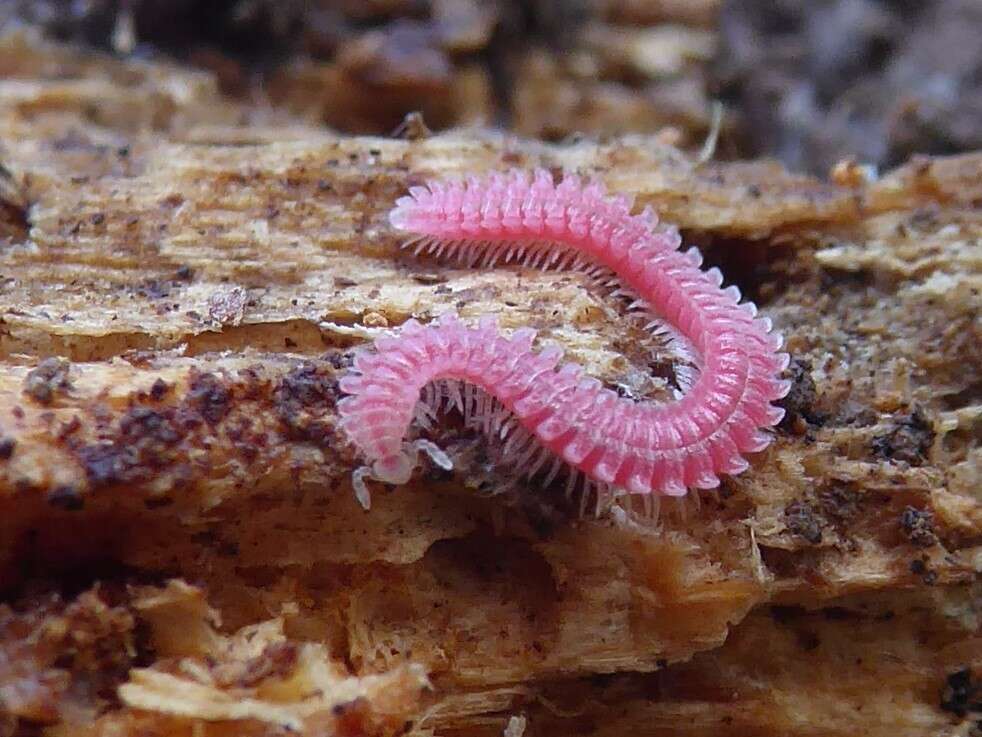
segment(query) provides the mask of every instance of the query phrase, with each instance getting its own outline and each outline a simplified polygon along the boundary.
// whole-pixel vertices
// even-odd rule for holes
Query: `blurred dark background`
[[[667,142],[698,150],[713,125],[713,100],[724,104],[718,158],[774,156],[796,169],[823,173],[846,156],[883,167],[898,164],[916,152],[939,154],[982,148],[982,0],[569,0],[547,1],[419,0],[7,0],[0,4],[0,23],[40,25],[51,38],[86,44],[129,57],[173,57],[214,72],[228,95],[278,106],[300,117],[352,133],[390,133],[410,111],[419,110],[432,130],[461,125],[492,125],[546,140],[657,132]]]

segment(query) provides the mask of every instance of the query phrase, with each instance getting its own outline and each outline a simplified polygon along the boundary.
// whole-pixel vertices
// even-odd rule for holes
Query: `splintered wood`
[[[206,77],[175,68],[100,59],[19,35],[0,43],[3,206],[0,210],[0,588],[0,734],[45,727],[51,735],[227,735],[314,734],[561,735],[883,735],[966,734],[978,704],[982,425],[978,185],[982,155],[920,160],[877,181],[846,188],[787,173],[773,163],[702,164],[646,137],[555,146],[489,133],[458,133],[405,140],[338,136],[291,119],[270,120],[221,99]],[[356,505],[348,479],[357,460],[336,427],[337,382],[355,345],[412,316],[424,321],[451,307],[466,319],[493,312],[505,327],[533,326],[603,382],[636,397],[669,390],[673,371],[660,346],[576,276],[516,269],[458,270],[412,259],[401,251],[384,217],[396,198],[427,177],[520,166],[589,174],[657,209],[774,320],[792,355],[787,417],[750,471],[684,507],[664,507],[657,525],[633,512],[581,518],[577,504],[529,485],[501,493],[507,476],[479,436],[442,422],[438,441],[456,460],[453,474],[427,467],[408,486],[377,491],[370,514]]]

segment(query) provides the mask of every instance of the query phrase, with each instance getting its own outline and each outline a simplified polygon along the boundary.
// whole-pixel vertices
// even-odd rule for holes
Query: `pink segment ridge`
[[[698,373],[680,399],[670,402],[634,401],[606,388],[573,363],[562,363],[559,348],[533,349],[534,330],[521,329],[506,337],[490,317],[471,328],[450,314],[427,326],[410,319],[396,336],[377,339],[373,350],[357,352],[352,371],[340,381],[345,397],[338,404],[342,427],[370,464],[355,474],[358,497],[367,503],[364,477],[405,484],[416,464],[418,450],[426,450],[439,465],[450,467],[450,460],[433,443],[406,441],[425,387],[433,381],[477,387],[466,394],[471,414],[480,415],[477,403],[489,398],[500,411],[479,421],[503,437],[502,414],[532,437],[540,450],[596,483],[635,494],[683,496],[689,488],[714,488],[721,474],[736,475],[749,466],[742,454],[764,450],[772,436],[762,430],[779,422],[784,411],[770,403],[786,395],[791,383],[779,377],[790,361],[768,319],[757,316],[753,303],[741,303],[737,287],[723,288],[719,269],[701,270],[701,256],[696,249],[681,251],[677,229],[660,225],[650,209],[635,215],[629,198],[608,195],[601,184],[566,175],[557,185],[547,171],[516,171],[460,181],[434,181],[399,199],[389,218],[392,226],[415,236],[405,245],[474,265],[489,266],[513,260],[539,268],[574,268],[612,279],[644,309],[657,316],[694,351]]]

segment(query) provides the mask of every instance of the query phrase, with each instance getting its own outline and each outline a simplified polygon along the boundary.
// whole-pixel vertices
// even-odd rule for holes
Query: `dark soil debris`
[[[937,572],[930,567],[927,560],[923,558],[916,558],[910,562],[909,567],[910,572],[915,575],[920,577],[924,584],[930,586],[937,582]]]
[[[230,410],[231,394],[230,389],[224,381],[213,373],[195,373],[192,377],[188,396],[190,404],[199,410],[201,415],[209,425],[215,425],[222,421]]]
[[[12,457],[16,447],[16,440],[9,438],[0,438],[0,460],[8,460]]]
[[[859,513],[860,495],[857,491],[846,486],[832,485],[821,490],[818,495],[819,501],[823,514],[829,519],[841,524],[845,524]]]
[[[139,406],[128,411],[120,421],[116,436],[112,439],[73,448],[93,489],[97,489],[118,483],[136,481],[158,469],[164,468],[174,461],[176,454],[174,449],[186,436],[188,425],[184,420],[182,411],[172,409],[160,410]]]
[[[894,428],[885,434],[874,437],[872,441],[872,452],[876,457],[888,460],[903,461],[915,466],[920,466],[925,462],[935,436],[935,432],[932,425],[921,409],[915,407],[913,411],[896,419]]]
[[[121,448],[113,442],[84,445],[76,450],[76,454],[84,469],[90,485],[94,488],[104,487],[125,480],[130,470],[138,464],[137,454],[129,450]]]
[[[810,361],[802,359],[793,359],[784,375],[793,382],[787,395],[775,404],[785,409],[786,414],[778,426],[785,430],[795,427],[799,420],[804,420],[810,424],[815,425],[821,424],[823,417],[815,411],[814,407],[817,397],[816,385],[811,375],[812,365]]]
[[[150,392],[150,398],[156,401],[160,401],[166,395],[170,388],[166,381],[160,378],[157,378],[151,387]]]
[[[288,438],[313,443],[323,447],[334,444],[336,430],[332,418],[335,414],[334,407],[338,399],[339,391],[334,369],[325,364],[308,361],[287,374],[274,392],[274,401],[278,415]]]
[[[940,707],[944,710],[955,714],[960,717],[964,717],[970,713],[982,714],[982,682],[975,678],[970,668],[966,667],[948,675],[941,692]]]
[[[808,503],[800,501],[794,501],[786,507],[784,514],[786,526],[791,533],[802,538],[812,545],[819,545],[823,539],[822,527],[823,523],[821,515]]]
[[[61,485],[55,487],[48,492],[46,499],[49,504],[67,511],[78,511],[84,508],[84,501],[82,496],[76,487],[69,485]]]
[[[38,366],[30,371],[25,378],[22,391],[37,402],[44,405],[51,404],[58,392],[70,389],[71,385],[69,378],[70,362],[66,359],[58,357],[52,357],[42,361]]]
[[[915,545],[921,547],[929,547],[939,542],[933,528],[933,516],[931,512],[908,506],[902,513],[900,519],[901,528],[909,540]]]

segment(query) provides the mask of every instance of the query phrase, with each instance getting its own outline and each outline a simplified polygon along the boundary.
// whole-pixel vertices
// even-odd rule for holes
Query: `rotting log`
[[[37,79],[0,99],[4,176],[0,361],[0,586],[0,730],[48,724],[52,734],[268,734],[293,727],[316,733],[499,735],[511,714],[525,713],[528,735],[953,734],[971,715],[981,665],[978,601],[982,507],[979,499],[982,355],[978,193],[982,155],[920,160],[873,183],[848,188],[789,174],[772,163],[700,164],[645,138],[552,146],[492,134],[456,133],[410,141],[343,137],[293,123],[254,126],[179,69],[92,61],[74,77]],[[530,486],[495,496],[500,471],[480,439],[444,427],[440,440],[458,462],[453,475],[424,470],[406,488],[378,489],[370,514],[355,504],[348,482],[356,460],[335,426],[336,385],[354,344],[413,315],[424,320],[454,307],[466,318],[496,312],[506,327],[533,326],[603,381],[639,395],[663,393],[671,371],[657,345],[575,276],[505,269],[479,273],[417,262],[401,253],[385,217],[395,198],[425,177],[516,166],[579,171],[656,208],[774,320],[793,356],[787,419],[750,471],[682,509],[665,509],[657,529],[580,516],[578,507]],[[108,78],[120,92],[97,120],[83,112]],[[69,51],[44,45],[33,50],[71,67]],[[3,47],[8,68],[25,54],[22,38]]]

